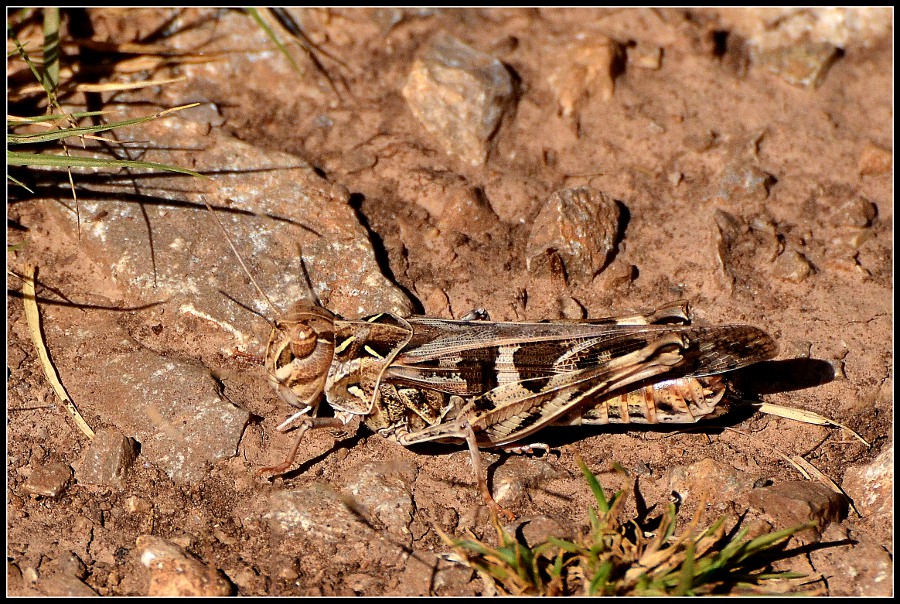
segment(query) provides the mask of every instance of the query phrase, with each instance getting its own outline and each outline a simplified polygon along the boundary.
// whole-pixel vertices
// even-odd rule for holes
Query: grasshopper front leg
[[[284,432],[290,429],[290,425],[297,424],[297,431],[294,442],[287,456],[283,462],[275,466],[260,468],[257,472],[258,476],[268,475],[272,478],[286,473],[294,463],[303,436],[308,429],[342,428],[352,419],[353,415],[337,413],[335,417],[314,417],[308,416],[294,417],[278,426],[278,430]]]

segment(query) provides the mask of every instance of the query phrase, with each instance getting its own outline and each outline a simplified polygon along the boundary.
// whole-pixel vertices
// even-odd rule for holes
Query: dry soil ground
[[[281,461],[291,440],[273,429],[287,414],[252,355],[262,355],[269,327],[231,300],[266,311],[201,202],[214,204],[257,279],[282,309],[304,291],[300,254],[321,301],[348,319],[388,309],[454,318],[481,306],[497,321],[605,316],[688,298],[700,323],[753,323],[780,342],[779,358],[743,375],[743,383],[772,403],[816,411],[856,430],[871,448],[841,430],[739,411],[700,431],[570,429],[549,432],[550,457],[510,457],[485,452],[492,486],[504,505],[545,532],[583,524],[590,495],[573,459],[579,453],[610,489],[627,483],[611,466],[616,461],[634,475],[647,506],[664,507],[673,490],[683,496],[686,519],[705,498],[709,520],[723,513],[779,523],[772,500],[750,494],[756,486],[791,484],[801,477],[776,454],[801,455],[844,489],[860,509],[828,524],[821,549],[789,561],[825,594],[886,594],[892,583],[892,50],[889,38],[848,39],[830,58],[800,57],[814,66],[832,62],[816,87],[792,84],[790,68],[754,50],[729,19],[709,10],[308,10],[295,12],[322,69],[294,45],[300,76],[245,13],[226,10],[100,10],[66,12],[63,40],[145,44],[124,56],[98,45],[65,45],[64,64],[79,66],[79,81],[184,78],[140,91],[69,93],[63,102],[139,115],[195,101],[202,106],[144,127],[116,131],[129,154],[204,171],[212,180],[76,172],[81,225],[76,224],[66,177],[20,174],[36,195],[13,191],[9,239],[27,244],[7,258],[13,272],[37,264],[45,339],[61,379],[90,426],[112,430],[90,444],[54,398],[27,334],[18,278],[8,278],[8,591],[13,594],[90,593],[128,595],[177,592],[182,578],[143,566],[150,552],[167,564],[188,564],[188,592],[242,594],[483,594],[481,581],[440,557],[446,550],[433,529],[491,535],[464,449],[449,447],[406,449],[373,434],[311,433],[301,446],[296,470],[272,483],[256,478],[257,468]],[[501,121],[484,149],[476,142],[455,153],[448,137],[424,128],[403,92],[417,59],[441,32],[498,61],[511,83]],[[590,252],[562,255],[568,277],[526,263],[536,218],[553,192],[583,185],[619,203],[609,257],[595,270]],[[122,434],[141,443],[135,464],[122,461]]]

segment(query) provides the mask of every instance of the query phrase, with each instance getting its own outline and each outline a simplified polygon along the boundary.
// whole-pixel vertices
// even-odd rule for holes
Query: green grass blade
[[[681,566],[681,571],[679,574],[678,581],[672,593],[677,596],[689,595],[694,582],[695,564],[695,543],[692,539],[686,548],[685,559]]]
[[[30,144],[46,142],[77,136],[93,134],[114,129],[142,123],[161,118],[173,112],[197,106],[200,103],[195,103],[165,110],[151,115],[104,124],[81,127],[73,127],[32,134],[18,135],[8,134],[8,144]]]
[[[518,545],[498,548],[495,552],[495,556],[503,562],[514,569],[518,569],[522,558],[520,548]]]
[[[565,552],[560,551],[555,558],[550,573],[552,577],[561,577],[566,563],[566,559]]]
[[[498,591],[512,594],[567,595],[575,588],[589,595],[627,595],[673,596],[723,594],[772,594],[788,592],[797,586],[785,582],[805,576],[791,571],[771,571],[768,550],[776,547],[792,534],[809,526],[805,525],[748,539],[746,528],[727,538],[723,527],[727,517],[721,517],[704,530],[697,530],[694,522],[689,531],[674,540],[677,508],[671,503],[661,517],[654,537],[648,538],[643,535],[644,525],[637,519],[620,522],[626,491],[619,491],[609,499],[582,459],[578,463],[600,507],[589,505],[587,511],[591,528],[572,541],[550,536],[533,548],[519,542],[498,524],[498,539],[503,545],[497,549],[477,541],[449,540],[464,563],[495,582]]]
[[[21,242],[13,244],[7,244],[7,251],[8,253],[21,251],[25,249],[29,243],[27,239]]]
[[[609,583],[609,579],[613,570],[613,562],[610,560],[605,560],[599,567],[590,582],[588,591],[589,595],[606,595]]]
[[[793,571],[776,571],[778,572],[760,573],[753,575],[754,580],[758,581],[763,580],[779,580],[798,579],[807,577],[806,574]]]
[[[8,165],[15,166],[43,166],[63,168],[79,167],[88,168],[107,168],[124,167],[168,171],[198,177],[205,177],[201,174],[194,171],[174,166],[152,162],[128,160],[120,160],[73,156],[7,151],[7,157]]]
[[[451,542],[452,546],[467,550],[483,556],[490,556],[495,555],[495,550],[477,541],[468,539],[453,539]]]
[[[598,504],[598,509],[602,514],[606,514],[610,508],[610,504],[605,495],[602,487],[594,475],[580,456],[576,456],[576,461],[584,476]]]
[[[578,554],[584,550],[578,545],[570,541],[549,536],[547,542],[557,547],[564,552],[572,554]]]
[[[45,7],[43,11],[43,80],[45,89],[55,96],[59,86],[60,64],[60,37],[59,33],[60,23],[60,12],[58,7]]]
[[[272,42],[277,46],[280,51],[288,60],[294,69],[302,78],[306,75],[277,35],[272,29],[262,16],[257,8],[249,7],[243,8],[263,30]]]
[[[809,522],[801,525],[762,535],[752,540],[744,545],[735,559],[735,563],[740,563],[752,556],[765,550],[773,548],[794,534],[798,532],[815,526],[815,522]]]
[[[731,562],[732,558],[738,555],[744,546],[744,540],[749,530],[745,528],[739,531],[734,538],[729,541],[717,555],[713,564],[713,568],[720,568]]]
[[[86,112],[77,112],[70,114],[50,114],[35,116],[7,116],[7,124],[8,128],[16,127],[38,123],[63,120],[71,118],[78,119],[89,117],[105,115],[109,113],[108,111],[88,111]]]
[[[17,179],[7,174],[7,178],[10,183],[21,187],[28,191],[29,193],[34,194],[34,191]]]
[[[43,79],[37,68],[31,60],[31,59],[24,47],[13,32],[9,29],[9,35],[16,47],[16,50],[21,57],[23,59],[37,81],[43,84]]]

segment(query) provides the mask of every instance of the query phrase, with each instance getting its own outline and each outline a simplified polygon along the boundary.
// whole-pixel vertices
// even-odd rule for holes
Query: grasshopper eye
[[[298,325],[295,330],[291,335],[290,350],[294,358],[304,358],[309,356],[315,350],[317,342],[317,335],[314,329],[306,325]]]

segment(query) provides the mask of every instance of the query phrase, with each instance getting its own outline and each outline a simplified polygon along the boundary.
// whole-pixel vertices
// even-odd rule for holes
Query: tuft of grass
[[[608,498],[596,477],[579,457],[578,463],[597,503],[587,510],[589,525],[581,536],[571,541],[552,537],[532,547],[516,538],[493,517],[498,546],[491,546],[471,536],[467,538],[450,537],[438,529],[439,535],[454,552],[451,558],[477,571],[491,590],[506,595],[692,595],[758,593],[785,593],[796,587],[793,581],[805,575],[788,571],[772,572],[770,565],[790,536],[811,526],[807,524],[750,538],[746,528],[731,536],[726,535],[724,516],[702,531],[697,531],[699,514],[679,536],[675,535],[676,507],[671,502],[651,535],[636,518],[624,518],[625,491],[619,491]]]
[[[286,31],[294,43],[301,48],[315,68],[325,79],[336,96],[341,97],[334,80],[325,66],[321,57],[325,57],[346,68],[345,63],[337,57],[314,44],[292,17],[282,8],[270,8],[265,12]],[[294,58],[287,46],[260,10],[252,7],[245,7],[244,10],[264,32],[271,42],[275,44],[279,51],[289,62],[296,73],[302,78],[306,76],[305,71]]]
[[[8,58],[18,57],[27,67],[42,90],[45,98],[45,112],[39,115],[40,103],[35,104],[32,115],[20,116],[7,115],[7,166],[67,170],[75,199],[71,168],[121,169],[130,168],[173,172],[194,176],[201,176],[198,172],[170,165],[125,159],[113,159],[88,155],[76,155],[67,143],[67,139],[76,139],[83,144],[87,138],[115,145],[116,141],[98,136],[102,132],[163,118],[175,112],[197,106],[193,104],[168,109],[139,118],[97,123],[106,113],[101,111],[70,112],[63,109],[59,100],[59,92],[67,83],[63,78],[61,44],[61,16],[58,8],[45,8],[42,15],[43,19],[41,52],[29,52],[19,38],[16,23],[8,21],[8,38],[14,48],[8,54]],[[159,81],[128,83],[127,88],[158,85]],[[8,174],[8,181],[15,185],[27,188],[22,182]],[[23,12],[12,21],[26,22],[28,16]],[[79,125],[85,120],[93,120],[89,125]],[[14,86],[7,92],[16,97]]]

